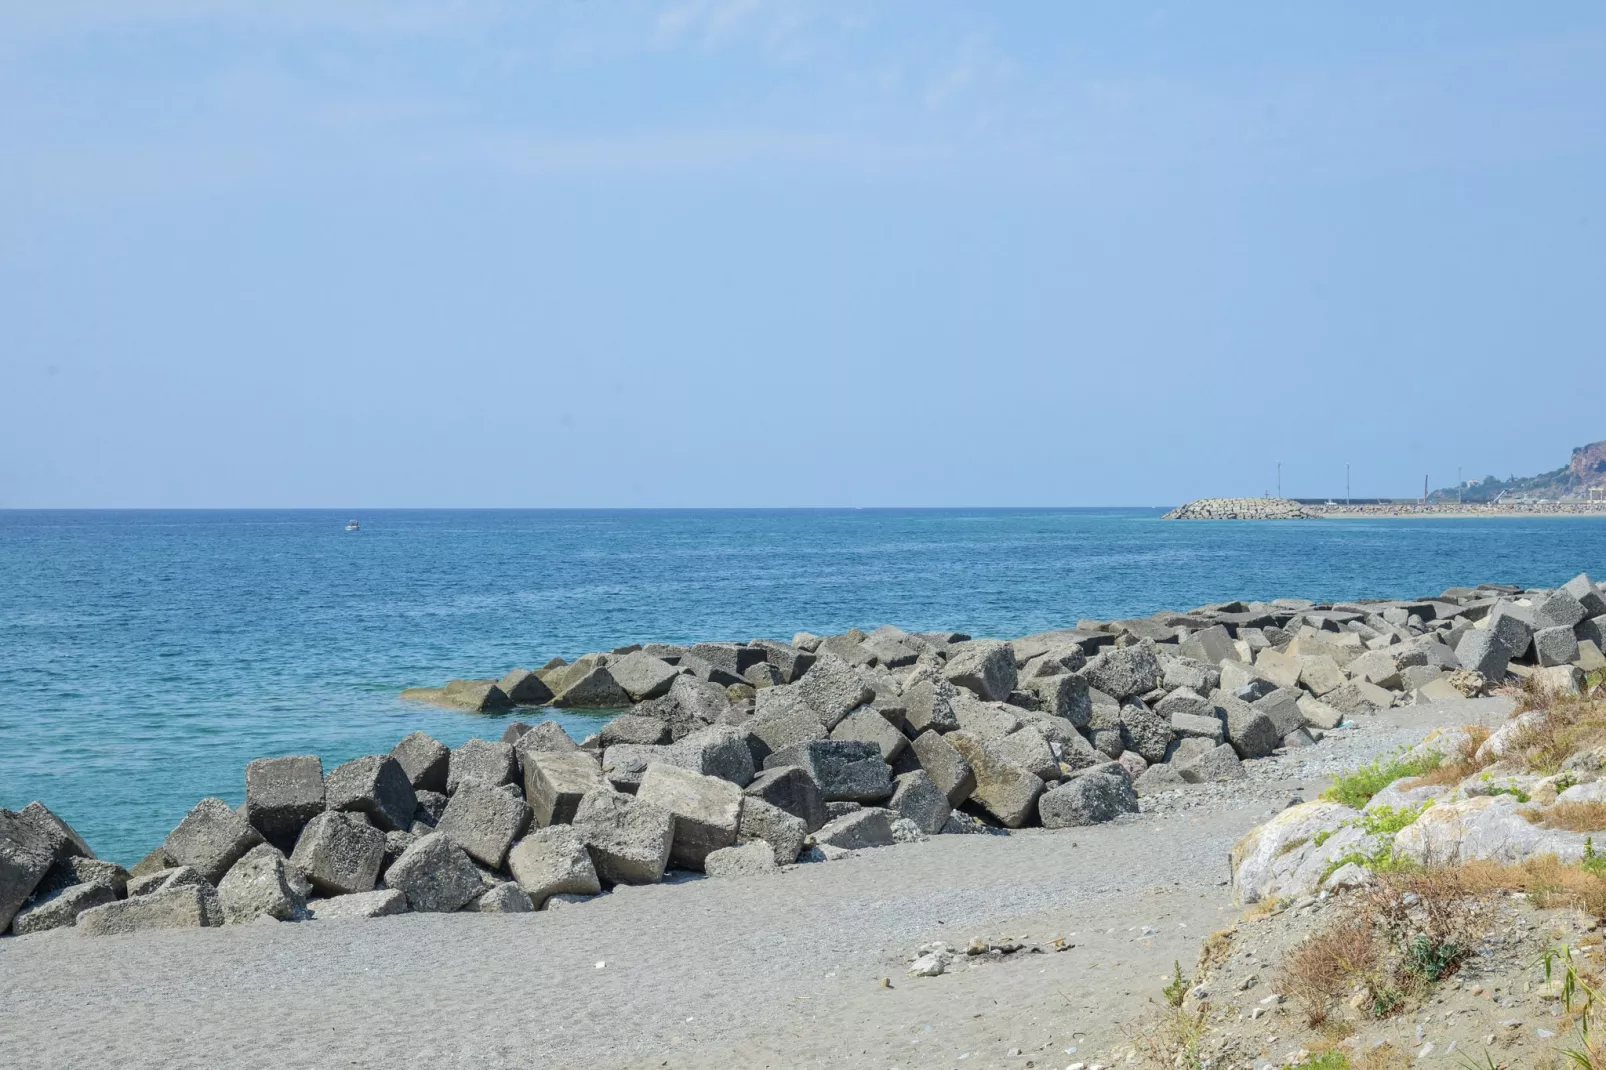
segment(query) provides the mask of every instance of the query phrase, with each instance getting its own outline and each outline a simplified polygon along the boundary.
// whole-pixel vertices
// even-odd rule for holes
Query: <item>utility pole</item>
[[[1425,473],[1424,480],[1424,486],[1422,498],[1422,504],[1426,505],[1428,494],[1429,475]]]
[[[1351,467],[1349,463],[1346,463],[1346,507],[1351,506],[1350,475],[1350,471]]]

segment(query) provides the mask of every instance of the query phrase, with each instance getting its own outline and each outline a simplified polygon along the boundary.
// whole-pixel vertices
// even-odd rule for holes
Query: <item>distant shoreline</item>
[[[1341,505],[1310,504],[1284,498],[1207,498],[1187,502],[1166,514],[1165,519],[1200,520],[1250,520],[1460,518],[1569,516],[1606,517],[1606,501],[1589,502],[1447,503],[1402,503]]]

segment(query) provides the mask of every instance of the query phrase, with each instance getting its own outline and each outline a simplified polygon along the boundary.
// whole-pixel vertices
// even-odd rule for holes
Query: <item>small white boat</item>
[[[359,522],[355,519],[351,519],[345,527],[344,530],[348,532],[358,531],[360,528]]]

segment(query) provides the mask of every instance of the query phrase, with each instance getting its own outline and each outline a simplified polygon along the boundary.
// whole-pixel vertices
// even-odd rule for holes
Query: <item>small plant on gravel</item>
[[[1351,1062],[1345,1053],[1336,1049],[1331,1049],[1325,1052],[1314,1054],[1296,1065],[1295,1070],[1350,1070]]]
[[[1598,877],[1606,877],[1606,854],[1596,852],[1593,846],[1592,837],[1586,837],[1584,855],[1580,864],[1585,872]]]
[[[1442,755],[1432,753],[1408,759],[1399,754],[1379,759],[1350,773],[1339,776],[1322,797],[1358,809],[1364,808],[1376,793],[1401,778],[1419,777],[1437,768],[1443,761]]]
[[[1190,986],[1188,979],[1184,977],[1179,960],[1174,960],[1174,973],[1172,981],[1164,987],[1163,991],[1169,1004],[1174,1008],[1180,1008]]]
[[[1308,1027],[1319,1028],[1326,1022],[1334,1002],[1354,983],[1354,979],[1371,974],[1377,965],[1377,943],[1370,919],[1362,913],[1346,916],[1310,937],[1291,952],[1284,962],[1278,980],[1278,990],[1296,1003],[1304,1014]]]
[[[1431,799],[1417,807],[1395,807],[1381,805],[1344,825],[1354,825],[1367,834],[1379,837],[1377,844],[1369,851],[1351,851],[1329,863],[1321,878],[1322,882],[1339,868],[1352,862],[1378,874],[1405,872],[1417,868],[1417,862],[1395,852],[1393,837],[1399,832],[1413,824],[1432,803]],[[1325,841],[1326,836],[1319,834],[1316,842],[1318,846]]]
[[[1547,984],[1551,982],[1557,964],[1561,967],[1561,999],[1566,1013],[1576,1021],[1578,1030],[1577,1046],[1563,1049],[1562,1054],[1576,1066],[1586,1070],[1601,1070],[1606,1067],[1606,1040],[1598,1030],[1597,1004],[1601,998],[1600,979],[1578,965],[1573,948],[1564,944],[1560,949],[1547,949],[1542,960]]]
[[[1476,757],[1477,752],[1492,732],[1485,725],[1467,725],[1462,728],[1468,735],[1453,755],[1446,756],[1437,767],[1418,776],[1403,786],[1408,789],[1426,786],[1452,786],[1477,773],[1493,761],[1492,757],[1481,760]]]

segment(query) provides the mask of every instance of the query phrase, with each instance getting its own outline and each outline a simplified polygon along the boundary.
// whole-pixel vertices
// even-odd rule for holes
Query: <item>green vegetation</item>
[[[1583,870],[1590,875],[1598,877],[1606,877],[1606,853],[1597,853],[1593,847],[1592,837],[1586,837],[1584,855],[1580,864]]]
[[[1443,756],[1435,752],[1408,760],[1399,755],[1379,759],[1375,762],[1339,777],[1322,797],[1358,809],[1364,808],[1374,795],[1398,779],[1421,776],[1434,770],[1443,762]]]
[[[1393,837],[1400,831],[1414,823],[1433,802],[1429,800],[1418,807],[1394,807],[1383,805],[1362,814],[1353,822],[1345,822],[1346,826],[1358,827],[1367,834],[1380,837],[1379,842],[1369,851],[1351,851],[1330,863],[1322,875],[1321,882],[1344,865],[1353,862],[1375,873],[1390,873],[1406,871],[1416,865],[1413,861],[1397,854],[1394,848]],[[1318,845],[1333,833],[1325,831],[1314,839]]]
[[[1333,1049],[1313,1055],[1297,1065],[1296,1070],[1350,1070],[1351,1064],[1346,1054],[1338,1049]]]
[[[1173,980],[1164,987],[1163,991],[1169,1004],[1175,1008],[1180,1008],[1190,986],[1182,971],[1178,960],[1174,960],[1174,973]]]

